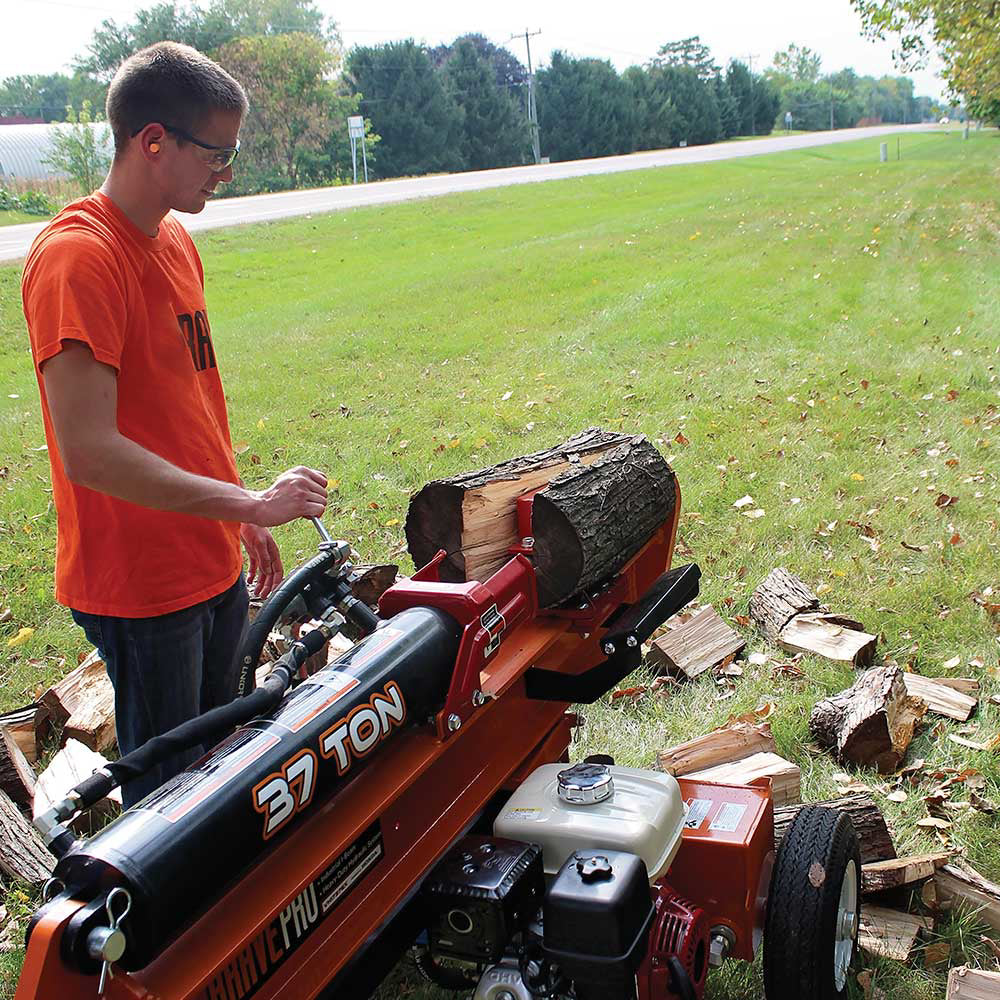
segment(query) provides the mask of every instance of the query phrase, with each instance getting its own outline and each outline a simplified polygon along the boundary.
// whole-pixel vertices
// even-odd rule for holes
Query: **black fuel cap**
[[[582,880],[587,883],[609,880],[613,874],[613,869],[607,857],[601,855],[583,856],[577,855],[577,862],[576,866]]]

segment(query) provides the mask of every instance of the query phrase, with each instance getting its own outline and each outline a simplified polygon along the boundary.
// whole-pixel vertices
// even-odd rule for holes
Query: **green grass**
[[[291,464],[314,464],[336,480],[327,525],[371,558],[401,557],[402,525],[409,493],[426,481],[553,444],[588,424],[647,433],[671,459],[683,489],[682,550],[703,567],[703,596],[730,617],[744,613],[751,590],[773,566],[784,565],[882,638],[880,652],[934,675],[957,655],[954,675],[979,677],[984,686],[973,739],[1000,731],[997,631],[969,594],[1000,583],[1000,413],[998,152],[996,134],[907,136],[903,160],[878,164],[878,139],[763,157],[523,186],[201,235],[209,308],[244,478],[260,486]],[[76,660],[84,639],[50,597],[55,522],[37,396],[17,294],[18,270],[0,267],[0,610],[11,608],[0,643],[27,627],[35,630],[26,644],[3,650],[2,708],[21,705]],[[621,763],[650,765],[658,749],[771,699],[778,750],[802,766],[805,798],[835,796],[837,765],[808,742],[807,715],[817,697],[850,684],[851,671],[807,658],[800,681],[751,665],[726,701],[708,677],[663,699],[591,707],[578,750],[611,750]],[[986,776],[986,798],[1000,800],[1000,757],[961,748],[934,731],[935,720],[917,737],[911,756],[926,757],[929,768],[971,765]],[[1000,879],[1000,839],[995,818],[970,810],[957,814],[951,839],[988,878]],[[938,842],[915,827],[930,780],[901,806],[884,799],[892,784],[861,772],[889,816],[900,852],[934,847]],[[944,973],[886,963],[872,966],[888,1000],[928,1000],[943,993]],[[712,978],[711,1000],[759,997],[759,971],[733,967]],[[275,531],[287,567],[315,551],[313,529],[298,524]],[[977,934],[957,920],[939,930],[954,943],[953,961],[984,962]],[[430,997],[404,969],[390,991]],[[731,506],[747,493],[766,514],[752,521]],[[749,652],[768,648],[748,630]],[[938,508],[942,492],[959,500]]]
[[[17,225],[17,224],[46,221],[38,216],[15,210],[0,210],[0,226]]]

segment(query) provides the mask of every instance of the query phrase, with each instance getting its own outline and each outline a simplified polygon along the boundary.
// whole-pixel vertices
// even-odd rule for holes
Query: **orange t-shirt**
[[[36,239],[25,262],[22,296],[39,385],[58,522],[55,597],[60,603],[87,613],[131,618],[167,614],[220,594],[237,580],[242,566],[238,524],[147,508],[71,483],[64,472],[52,426],[40,368],[70,340],[86,342],[96,359],[117,371],[117,422],[120,433],[182,469],[218,480],[238,483],[224,396],[206,314],[201,261],[183,226],[168,214],[153,239],[141,232],[107,196],[97,193],[68,205]]]

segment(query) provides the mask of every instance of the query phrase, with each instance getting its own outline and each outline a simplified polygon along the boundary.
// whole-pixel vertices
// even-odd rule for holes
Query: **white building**
[[[64,123],[22,124],[0,125],[0,183],[13,179],[32,181],[62,178],[66,175],[54,169],[46,162],[52,151],[52,137],[56,129],[71,127]],[[99,136],[110,156],[113,151],[113,142],[109,125],[105,121],[89,125]]]

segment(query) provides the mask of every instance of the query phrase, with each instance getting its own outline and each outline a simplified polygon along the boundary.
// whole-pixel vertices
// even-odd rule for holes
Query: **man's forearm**
[[[213,519],[253,523],[261,502],[259,496],[237,484],[220,481],[185,471],[121,434],[115,434],[84,452],[67,471],[70,479],[77,484],[141,506],[159,510],[181,512]]]

